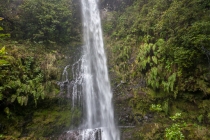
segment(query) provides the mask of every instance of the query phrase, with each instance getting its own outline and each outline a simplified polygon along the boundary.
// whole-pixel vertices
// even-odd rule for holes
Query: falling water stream
[[[97,3],[98,3],[98,0],[81,0],[82,9],[84,42],[83,49],[82,57],[76,64],[78,68],[76,73],[73,77],[74,81],[72,85],[73,89],[72,95],[73,103],[73,107],[75,100],[82,99],[83,111],[83,121],[78,131],[68,131],[69,135],[69,139],[76,140],[120,140],[119,132],[115,124],[114,119],[114,112],[112,102],[112,94],[109,79],[106,58],[103,41],[101,25],[100,15]],[[78,90],[81,89],[81,91]]]

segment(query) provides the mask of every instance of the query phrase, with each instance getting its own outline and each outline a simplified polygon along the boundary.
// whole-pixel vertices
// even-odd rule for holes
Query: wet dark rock
[[[147,121],[148,120],[148,116],[144,116],[144,120]]]
[[[101,134],[102,136],[102,130],[99,128],[95,128],[97,129],[91,129],[77,130],[67,131],[63,133],[63,134],[59,136],[58,140],[92,140],[94,137],[94,140],[102,140]]]
[[[140,122],[143,122],[143,119],[142,118],[138,118],[136,119]]]
[[[4,130],[5,126],[4,125],[0,123],[0,132]]]
[[[153,118],[153,114],[149,114],[147,115],[149,118]]]

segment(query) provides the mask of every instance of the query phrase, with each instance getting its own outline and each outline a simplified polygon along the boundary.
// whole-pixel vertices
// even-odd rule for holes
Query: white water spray
[[[79,129],[77,130],[68,131],[64,134],[59,137],[59,140],[116,140],[120,140],[119,131],[115,124],[114,119],[114,112],[112,102],[112,94],[108,74],[106,55],[105,54],[103,40],[101,27],[101,23],[99,10],[97,4],[98,0],[81,0],[82,7],[83,27],[84,41],[82,57],[77,62],[73,64],[72,69],[73,76],[71,82],[69,82],[67,69],[69,68],[69,65],[65,67],[63,74],[63,82],[58,83],[62,87],[67,87],[67,95],[72,98],[72,107],[76,106],[76,103],[81,101],[83,108],[83,121]]]
[[[102,129],[102,140],[119,140],[119,133],[114,121],[114,113],[112,103],[112,94],[108,74],[106,55],[105,54],[101,27],[101,23],[99,10],[97,4],[98,0],[81,0],[82,7],[83,25],[84,42],[83,51],[83,55],[84,57],[82,62],[83,78],[83,82],[82,86],[84,103],[85,111],[85,117],[83,125],[87,129],[91,129],[98,128]]]

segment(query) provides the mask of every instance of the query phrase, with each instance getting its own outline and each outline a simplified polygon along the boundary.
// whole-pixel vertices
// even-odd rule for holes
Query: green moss
[[[4,114],[0,114],[1,125],[0,132],[3,136],[1,137],[6,138],[8,136],[9,136],[14,139],[16,139],[21,136],[22,130],[23,117],[16,117],[12,116],[9,118]]]
[[[33,118],[31,123],[29,123],[26,127],[26,131],[30,131],[29,135],[37,138],[42,137],[50,136],[51,135],[55,135],[61,133],[66,129],[70,127],[71,123],[71,111],[67,109],[68,110],[60,110],[60,111],[55,108],[55,109],[50,108],[49,110],[40,110],[36,112],[34,112]]]

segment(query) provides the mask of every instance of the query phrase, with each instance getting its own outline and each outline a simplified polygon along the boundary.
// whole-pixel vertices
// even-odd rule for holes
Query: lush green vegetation
[[[132,136],[127,139],[165,139],[169,140],[180,139],[201,139],[205,140],[210,138],[209,128],[210,120],[210,68],[210,21],[210,4],[209,0],[135,0],[117,1],[101,0],[102,4],[105,8],[107,3],[112,4],[107,12],[103,22],[106,46],[107,46],[112,81],[115,92],[116,99],[120,99],[116,104],[119,116],[124,113],[119,120],[121,125],[135,125],[134,130],[127,130],[127,132],[132,131]],[[81,41],[80,21],[78,4],[77,0],[9,0],[5,1],[0,1],[0,110],[0,121],[0,139],[42,139],[59,133],[68,127],[74,121],[76,126],[81,114],[76,108],[73,115],[69,110],[70,106],[69,102],[57,96],[59,92],[59,88],[55,83],[60,80],[61,69],[66,61],[64,58],[68,57],[73,54],[76,44]],[[70,50],[63,46],[72,46]],[[129,115],[126,110],[131,110]]]
[[[183,91],[202,91],[206,94],[210,93],[208,86],[208,77],[209,69],[205,66],[209,64],[208,59],[208,53],[203,49],[208,50],[210,41],[209,36],[210,31],[209,29],[210,25],[209,18],[209,3],[202,1],[168,1],[163,0],[155,1],[141,1],[139,0],[134,3],[132,7],[128,7],[123,14],[118,13],[114,16],[119,16],[118,21],[111,22],[112,20],[105,24],[105,32],[110,33],[112,30],[111,37],[116,43],[112,44],[113,48],[112,49],[115,54],[115,60],[118,65],[113,69],[122,73],[121,78],[128,80],[137,77],[144,77],[147,82],[147,85],[151,87],[155,90],[160,90],[167,92],[174,93],[175,98],[178,92]]]
[[[154,139],[162,138],[167,135],[158,131],[168,129],[163,133],[168,133],[166,139],[174,139],[179,135],[181,140],[181,125],[176,123],[170,127],[168,125],[171,121],[168,115],[173,116],[178,112],[182,113],[182,117],[188,124],[182,131],[187,139],[193,138],[198,139],[204,136],[195,136],[197,124],[206,129],[209,123],[209,108],[205,107],[209,102],[210,93],[209,76],[210,72],[209,68],[210,42],[210,6],[209,1],[201,0],[177,0],[173,1],[163,0],[135,0],[132,5],[127,7],[124,11],[108,11],[107,16],[103,22],[107,45],[109,51],[109,55],[111,70],[114,78],[113,81],[117,85],[123,81],[123,87],[119,86],[117,90],[118,94],[126,96],[131,94],[134,96],[127,101],[132,110],[132,115],[136,123],[141,124],[138,120],[140,116],[146,115],[152,111],[150,105],[155,103],[163,107],[153,106],[153,110],[160,108],[161,112],[156,119],[157,128],[148,132],[139,128],[137,136],[133,139],[150,139],[151,136]],[[176,132],[178,135],[168,135],[172,131]],[[151,126],[145,124],[144,129]],[[206,139],[210,135],[205,132]],[[196,124],[189,128],[192,123]],[[166,125],[162,126],[161,123]],[[198,118],[202,120],[200,122]]]
[[[57,83],[61,78],[61,74],[64,66],[69,63],[69,56],[75,53],[76,46],[81,43],[80,36],[80,18],[77,13],[78,11],[77,2],[74,3],[70,0],[29,0],[23,1],[10,0],[6,1],[0,1],[0,111],[0,139],[19,139],[25,137],[28,139],[46,139],[42,138],[62,133],[64,130],[69,128],[70,124],[76,125],[80,115],[80,111],[76,109],[74,111],[74,115],[70,110],[70,101],[63,99],[59,96],[59,87]]]
[[[67,44],[72,41],[80,41],[80,24],[78,21],[81,19],[77,17],[77,13],[76,4],[77,3],[73,4],[72,0],[36,0],[16,1],[11,0],[7,1],[1,1],[0,9],[2,9],[0,13],[5,18],[4,27],[7,32],[11,33],[12,38],[20,40],[29,40],[38,43],[58,43]]]

